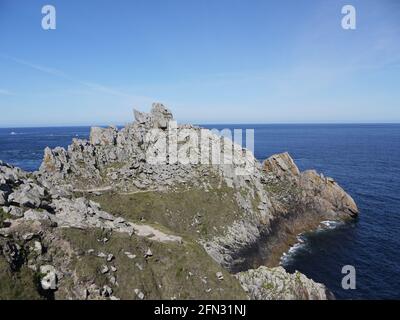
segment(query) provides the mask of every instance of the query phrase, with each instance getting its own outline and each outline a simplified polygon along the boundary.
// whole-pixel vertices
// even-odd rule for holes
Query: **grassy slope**
[[[167,228],[178,234],[188,237],[196,238],[200,236],[204,238],[210,237],[224,232],[225,227],[230,225],[236,220],[240,218],[240,209],[235,200],[233,189],[225,186],[219,188],[215,187],[207,191],[201,188],[192,188],[188,190],[178,190],[167,192],[154,191],[135,193],[128,195],[113,193],[104,194],[99,196],[92,196],[92,200],[100,203],[103,209],[117,216],[121,216],[132,221],[140,221],[143,217],[147,223],[158,224]]]
[[[111,253],[116,257],[113,261],[107,263],[105,259],[92,255],[84,254],[75,260],[73,267],[79,276],[89,281],[93,281],[99,286],[109,284],[108,279],[111,274],[115,275],[119,286],[114,288],[114,294],[121,299],[136,299],[134,290],[139,288],[145,295],[146,299],[169,299],[173,298],[182,299],[245,299],[246,295],[237,280],[215,263],[199,245],[188,241],[183,244],[173,243],[168,244],[155,242],[139,237],[119,234],[105,235],[111,239],[106,244],[96,240],[105,236],[99,230],[85,231],[73,229],[65,229],[62,234],[74,247],[84,251],[93,249],[97,252]],[[104,275],[99,272],[104,264],[117,267],[117,272]],[[149,247],[154,255],[147,259],[143,256]],[[126,250],[136,255],[136,259],[129,259],[125,254]],[[220,271],[224,274],[224,281],[218,280],[215,274]],[[202,282],[205,276],[207,283]],[[142,270],[137,266],[141,266]]]
[[[237,280],[217,264],[196,241],[197,237],[207,238],[223,232],[224,228],[240,217],[240,210],[235,200],[233,189],[223,185],[213,184],[209,191],[199,187],[179,188],[169,192],[144,192],[125,195],[109,193],[91,198],[101,204],[104,210],[137,222],[144,218],[146,224],[151,224],[168,233],[179,234],[184,238],[184,244],[170,243],[159,243],[135,236],[131,237],[115,233],[111,235],[104,235],[101,230],[90,230],[64,229],[59,231],[62,235],[80,254],[72,259],[68,267],[87,283],[94,282],[99,286],[110,285],[114,290],[114,295],[123,299],[136,299],[134,289],[138,289],[145,294],[146,299],[246,299],[247,297]],[[5,271],[6,262],[4,261],[0,274],[3,285],[1,298],[41,299],[33,273],[28,269],[25,275],[25,268],[17,275]],[[68,291],[73,291],[73,283],[70,277],[60,278],[60,289],[54,296],[59,299],[70,298]],[[117,258],[109,264],[105,259],[85,253],[91,248],[97,252],[111,253]],[[100,271],[104,264],[117,267],[117,272],[103,275]],[[109,280],[111,274],[116,276],[119,286],[111,286]],[[144,254],[150,247],[154,256],[145,260]],[[133,260],[124,255],[125,250],[138,256]],[[217,280],[216,272],[224,273],[224,281]],[[97,241],[105,236],[111,240],[105,243]],[[21,292],[18,283],[27,287]],[[138,263],[144,270],[138,269]],[[14,281],[18,284],[13,288]]]
[[[36,282],[36,274],[25,266],[21,268],[18,272],[12,272],[9,267],[9,265],[3,256],[0,255],[0,300],[30,300],[43,299],[40,295],[37,290]]]

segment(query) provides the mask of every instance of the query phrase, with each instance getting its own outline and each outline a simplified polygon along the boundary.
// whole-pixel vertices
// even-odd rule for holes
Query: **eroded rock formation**
[[[332,298],[332,294],[328,291],[324,285],[315,282],[309,279],[304,275],[298,272],[289,275],[282,267],[270,268],[264,267],[260,267],[257,269],[252,269],[245,272],[241,272],[236,275],[247,293],[248,292],[251,298],[257,300],[326,300]]]
[[[251,268],[264,264],[276,266],[278,257],[292,244],[297,234],[315,228],[323,220],[347,220],[357,215],[358,209],[352,198],[332,179],[311,171],[300,172],[288,153],[274,155],[261,163],[254,158],[253,154],[206,130],[209,139],[221,142],[220,157],[227,150],[232,150],[231,158],[239,161],[212,164],[169,162],[155,164],[149,161],[149,150],[156,149],[164,133],[173,129],[174,136],[167,135],[169,144],[176,138],[178,155],[181,150],[195,157],[208,148],[209,140],[188,140],[187,129],[200,135],[203,129],[187,125],[174,125],[172,113],[161,104],[153,104],[150,114],[134,111],[135,121],[124,128],[92,128],[88,140],[75,139],[68,148],[45,149],[43,162],[38,172],[30,173],[0,162],[0,253],[0,268],[2,255],[14,272],[28,265],[30,270],[39,270],[45,264],[45,291],[60,297],[80,298],[137,298],[136,291],[153,298],[181,298],[167,278],[157,284],[152,280],[143,285],[144,278],[136,278],[118,289],[118,277],[125,278],[130,271],[121,263],[128,257],[142,257],[133,266],[141,272],[145,269],[143,262],[154,258],[154,250],[143,248],[136,254],[131,252],[132,241],[140,246],[155,246],[161,260],[170,261],[160,251],[168,255],[173,250],[184,255],[189,246],[195,258],[210,266],[208,270],[198,271],[187,257],[183,258],[184,267],[170,262],[164,267],[175,269],[169,276],[180,277],[177,281],[181,284],[195,277],[203,291],[196,296],[189,288],[185,298],[236,298],[230,294],[215,293],[218,287],[228,289],[239,298],[249,296],[256,299],[326,299],[326,288],[299,274],[289,275],[283,269]],[[83,270],[99,257],[94,248],[86,248],[83,254],[85,234],[89,239],[97,229],[102,235],[97,241],[106,247],[111,237],[130,239],[118,242],[118,251],[130,253],[116,259],[121,262],[120,268],[107,264],[97,268],[101,282],[96,277],[88,278]],[[253,254],[262,242],[263,248],[262,261]],[[243,271],[236,278],[227,272]],[[151,286],[158,286],[158,297]],[[158,267],[154,264],[152,272],[158,273]],[[104,286],[104,277],[110,283]],[[19,246],[23,232],[25,238]],[[223,275],[219,267],[226,270]],[[55,254],[58,249],[62,256]]]

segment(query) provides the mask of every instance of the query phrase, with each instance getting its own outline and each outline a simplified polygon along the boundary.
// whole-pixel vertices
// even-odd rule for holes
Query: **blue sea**
[[[282,261],[282,265],[290,272],[298,270],[316,281],[326,284],[339,299],[400,299],[400,130],[400,124],[347,124],[276,125],[249,125],[211,126],[218,129],[225,127],[232,128],[255,129],[255,154],[258,159],[263,159],[273,154],[288,151],[293,157],[301,170],[315,169],[333,178],[353,196],[360,209],[360,216],[355,223],[322,230],[301,236],[301,243],[292,248]],[[64,128],[20,128],[0,129],[0,159],[28,170],[36,170],[40,165],[45,147],[67,146],[73,138],[88,138],[89,127],[66,127]],[[353,265],[356,270],[356,290],[344,290],[341,286],[343,265]]]

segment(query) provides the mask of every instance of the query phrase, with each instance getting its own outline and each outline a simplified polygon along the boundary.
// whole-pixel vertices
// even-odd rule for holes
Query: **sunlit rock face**
[[[179,253],[175,261],[183,259],[186,269],[198,260],[210,279],[199,281],[205,288],[188,289],[187,296],[194,298],[235,298],[231,295],[212,295],[209,286],[225,285],[225,290],[242,298],[248,296],[254,299],[325,299],[329,296],[324,286],[316,283],[300,274],[289,275],[282,269],[258,267],[263,263],[276,268],[277,259],[292,243],[297,234],[311,230],[324,220],[348,220],[359,214],[355,202],[334,180],[312,170],[301,172],[288,153],[273,155],[260,164],[251,152],[211,131],[190,125],[177,125],[172,114],[163,104],[154,103],[149,113],[134,111],[134,122],[120,129],[113,126],[106,128],[92,127],[88,140],[74,139],[68,148],[45,149],[43,161],[39,171],[30,174],[0,161],[0,264],[3,255],[12,269],[28,268],[39,271],[42,261],[49,265],[44,291],[51,295],[55,292],[64,292],[60,297],[80,298],[118,298],[137,288],[135,283],[126,280],[127,291],[118,290],[118,277],[130,279],[127,269],[119,274],[110,274],[117,266],[106,264],[113,260],[109,252],[103,265],[96,266],[95,270],[104,270],[100,275],[102,286],[84,276],[77,275],[70,287],[64,282],[67,276],[88,265],[78,263],[90,250],[88,266],[92,263],[93,248],[82,249],[89,240],[89,234],[102,232],[92,246],[107,245],[112,237],[123,238],[114,254],[128,252],[124,257],[141,257],[135,265],[136,272],[143,271],[145,263],[154,258],[154,250],[144,246],[136,255],[128,245],[132,239],[144,245],[145,241],[153,241],[159,255],[167,261],[172,249]],[[149,289],[148,296],[156,299],[168,293],[172,299],[174,288],[159,289],[157,294]],[[229,162],[204,162],[191,160],[205,156],[203,152]],[[191,259],[183,258],[187,251],[181,247],[189,244],[193,250]],[[149,161],[161,153],[160,162]],[[49,255],[60,248],[62,255]],[[170,261],[170,268],[183,268]],[[104,288],[104,277],[112,282]],[[22,248],[19,244],[21,235],[25,235]],[[189,271],[178,283],[195,272]],[[169,276],[176,277],[179,273],[175,271]],[[261,252],[263,259],[254,256]],[[213,150],[213,142],[220,147]],[[79,288],[79,292],[71,290],[75,286]],[[240,270],[238,277],[232,275]],[[103,257],[105,253],[95,252]]]

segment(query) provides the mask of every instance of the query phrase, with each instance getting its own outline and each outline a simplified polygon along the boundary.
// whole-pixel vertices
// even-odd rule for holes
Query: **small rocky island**
[[[279,299],[328,299],[333,297],[327,288],[299,273],[289,274],[279,264],[279,258],[295,242],[297,234],[316,229],[324,220],[343,221],[350,220],[357,216],[358,210],[354,201],[334,180],[312,170],[301,173],[288,153],[274,155],[260,163],[247,151],[242,163],[254,162],[253,170],[248,174],[236,174],[239,165],[166,163],[162,165],[149,162],[147,156],[159,141],[159,136],[147,134],[152,130],[167,131],[173,117],[170,111],[161,104],[153,104],[150,114],[135,111],[135,121],[120,130],[115,127],[91,129],[90,140],[74,139],[68,148],[45,149],[43,163],[37,172],[27,172],[0,161],[0,299]],[[185,139],[178,142],[178,147],[190,152],[202,149]],[[205,129],[189,125],[178,125],[175,129],[177,133],[190,129],[195,132]],[[244,150],[233,148],[239,158]]]

